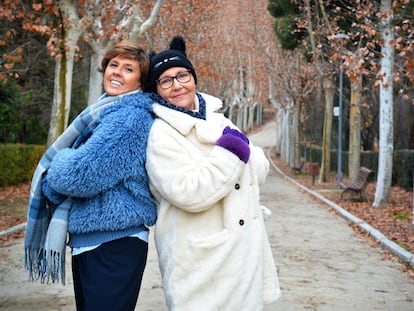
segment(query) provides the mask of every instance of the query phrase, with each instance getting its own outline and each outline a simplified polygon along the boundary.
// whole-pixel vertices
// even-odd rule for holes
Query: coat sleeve
[[[53,189],[62,194],[75,197],[91,197],[108,190],[121,182],[138,174],[139,167],[144,168],[145,162],[147,137],[152,121],[152,117],[148,111],[126,105],[120,109],[110,112],[103,116],[101,121],[94,131],[91,137],[81,146],[77,149],[67,148],[63,149],[56,154],[47,173],[48,182]]]
[[[234,189],[234,185],[240,176],[245,165],[237,156],[222,147],[211,145],[199,147],[188,141],[186,137],[173,130],[162,121],[156,120],[149,136],[147,154],[147,170],[150,180],[152,189],[157,200],[166,200],[171,204],[189,212],[199,212],[208,209],[211,205],[224,197]]]
[[[270,168],[269,162],[266,157],[262,148],[255,146],[251,144],[251,154],[250,158],[251,164],[252,165],[258,179],[258,184],[260,185],[264,184],[264,183],[269,172],[269,166]]]

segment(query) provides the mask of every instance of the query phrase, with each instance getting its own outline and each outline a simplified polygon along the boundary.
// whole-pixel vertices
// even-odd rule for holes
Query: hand
[[[226,126],[223,131],[223,134],[230,134],[238,137],[242,139],[248,144],[249,144],[249,140],[246,135],[239,131],[235,129],[231,129],[230,126]]]
[[[223,135],[216,141],[215,145],[219,146],[226,149],[236,155],[245,163],[247,163],[250,155],[249,141],[247,137],[239,131],[230,129],[230,127],[226,127],[223,131]]]

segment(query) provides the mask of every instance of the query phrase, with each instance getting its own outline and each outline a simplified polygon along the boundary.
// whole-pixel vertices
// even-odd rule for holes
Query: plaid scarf
[[[39,162],[32,179],[27,217],[27,224],[24,243],[25,253],[24,266],[29,272],[29,279],[33,281],[40,278],[41,283],[48,282],[50,278],[54,284],[60,280],[65,286],[65,252],[69,211],[72,204],[72,198],[67,198],[59,205],[56,208],[49,206],[42,190],[42,179],[47,171],[54,156],[57,152],[64,148],[69,147],[75,148],[87,140],[90,136],[97,125],[101,110],[120,99],[131,92],[117,96],[110,96],[102,95],[97,102],[87,108],[79,114],[69,126],[46,151]]]

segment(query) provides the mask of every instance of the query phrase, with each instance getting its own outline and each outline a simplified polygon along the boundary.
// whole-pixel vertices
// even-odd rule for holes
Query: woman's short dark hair
[[[141,73],[140,78],[143,91],[148,89],[149,62],[149,57],[147,53],[138,44],[131,42],[122,42],[117,44],[111,48],[107,50],[103,57],[100,68],[98,68],[98,71],[104,73],[110,61],[114,58],[119,56],[128,59],[137,60],[139,63]]]

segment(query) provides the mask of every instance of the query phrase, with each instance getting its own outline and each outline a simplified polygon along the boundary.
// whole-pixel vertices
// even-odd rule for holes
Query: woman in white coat
[[[153,107],[156,118],[149,135],[146,166],[150,180],[151,190],[158,203],[158,215],[155,230],[155,240],[163,282],[164,292],[169,310],[230,310],[263,310],[263,304],[275,301],[280,295],[280,288],[259,202],[259,185],[264,182],[269,170],[269,164],[262,150],[254,145],[221,113],[216,112],[223,104],[218,98],[196,92],[197,77],[193,66],[186,56],[184,40],[178,36],[172,40],[169,49],[153,56],[150,65],[150,82],[155,103]]]

